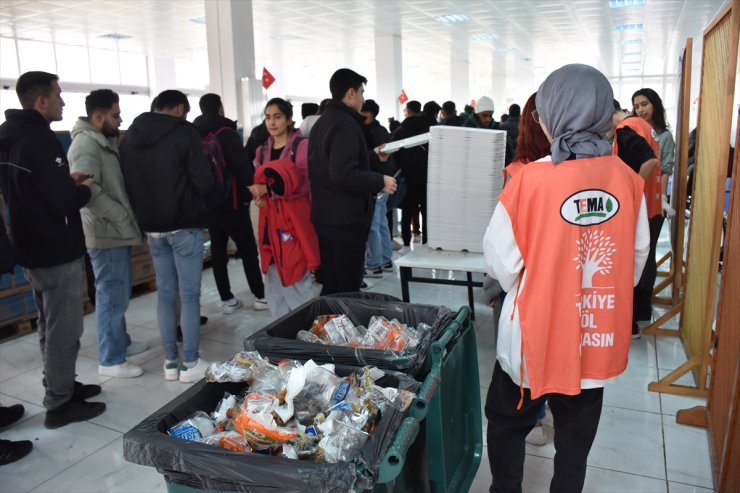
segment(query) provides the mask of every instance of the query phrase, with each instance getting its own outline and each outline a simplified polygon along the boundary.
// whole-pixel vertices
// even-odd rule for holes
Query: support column
[[[257,74],[255,64],[255,50],[252,5],[252,0],[205,0],[206,26],[210,81],[209,90],[220,95],[222,99],[226,116],[237,120],[239,126],[245,127],[245,135],[255,123],[259,123],[262,110],[263,94],[261,84],[261,73]]]
[[[380,113],[377,120],[387,129],[387,118],[393,116],[396,120],[400,120],[401,110],[397,98],[402,89],[403,79],[402,56],[402,43],[401,36],[397,34],[385,34],[375,36],[375,49],[377,88],[377,101],[380,107]]]

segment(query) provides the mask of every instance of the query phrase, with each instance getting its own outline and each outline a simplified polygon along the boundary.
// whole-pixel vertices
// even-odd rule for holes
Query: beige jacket
[[[71,170],[93,175],[92,198],[81,211],[86,247],[99,249],[138,245],[142,243],[142,236],[128,198],[121,169],[118,152],[112,139],[107,138],[93,127],[86,118],[79,118],[71,132],[72,142],[68,152],[68,158]]]

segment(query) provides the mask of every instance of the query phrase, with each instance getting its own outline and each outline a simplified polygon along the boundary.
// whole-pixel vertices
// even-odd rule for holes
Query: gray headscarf
[[[538,89],[536,99],[537,112],[553,138],[551,145],[552,161],[556,164],[563,162],[573,153],[577,158],[596,157],[612,154],[612,146],[603,138],[612,127],[613,101],[613,93],[610,83],[604,75],[593,67],[582,64],[568,64],[551,73]]]

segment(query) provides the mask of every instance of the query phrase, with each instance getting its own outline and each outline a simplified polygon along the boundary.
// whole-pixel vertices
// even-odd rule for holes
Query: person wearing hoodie
[[[247,187],[253,184],[254,168],[236,130],[236,122],[224,117],[223,105],[219,95],[210,93],[201,97],[199,104],[202,114],[192,122],[204,138],[210,133],[216,132],[223,151],[224,160],[236,183],[236,202],[230,199],[220,205],[208,209],[208,227],[210,236],[213,274],[221,300],[221,309],[226,314],[231,314],[242,305],[242,301],[236,299],[232,293],[227,270],[229,236],[235,241],[250,290],[255,295],[254,309],[261,310],[268,308],[265,298],[265,288],[260,271],[257,248],[252,229],[249,207],[251,196]]]
[[[95,277],[95,317],[99,359],[98,373],[102,376],[125,378],[139,377],[144,370],[139,366],[128,362],[125,356],[141,353],[149,348],[145,342],[132,342],[126,330],[125,313],[128,307],[131,291],[131,247],[141,244],[142,237],[126,193],[116,143],[121,120],[118,94],[108,89],[99,89],[91,92],[85,99],[87,117],[80,117],[71,131],[72,141],[68,154],[72,171],[83,173],[92,177],[92,198],[81,211],[85,240]]]
[[[158,293],[157,318],[165,354],[164,369],[165,379],[190,383],[201,379],[209,363],[199,356],[200,294],[203,257],[203,230],[207,225],[207,207],[204,199],[212,190],[215,180],[201,143],[200,133],[186,118],[190,105],[185,94],[176,90],[167,90],[157,95],[157,111],[143,113],[134,119],[121,145],[121,162],[127,192],[140,227],[146,234],[155,269]],[[176,330],[176,302],[178,291],[181,303],[180,324],[183,334],[183,354],[180,365],[178,352]]]
[[[422,243],[427,244],[427,222],[426,195],[428,160],[428,144],[400,149],[395,155],[396,162],[406,182],[407,188],[402,204],[401,233],[404,246],[410,247],[412,217],[421,213],[421,227]],[[417,101],[409,101],[406,106],[405,111],[406,116],[401,125],[391,136],[391,142],[430,132],[431,119],[421,112],[421,104]]]
[[[272,98],[265,106],[264,115],[267,128],[270,135],[267,142],[257,150],[254,184],[250,188],[256,204],[260,209],[258,234],[262,269],[266,276],[267,299],[272,316],[278,318],[315,297],[317,293],[311,274],[320,267],[320,255],[317,235],[310,219],[311,204],[308,171],[308,151],[309,143],[294,126],[292,104],[281,98]]]
[[[32,288],[38,311],[37,329],[42,353],[45,392],[43,403],[47,410],[44,425],[52,429],[93,418],[105,412],[106,404],[84,400],[100,393],[100,386],[82,384],[75,381],[76,362],[83,330],[83,284],[85,243],[79,209],[91,199],[92,178],[82,173],[70,171],[63,147],[50,128],[51,121],[61,121],[64,103],[57,75],[38,71],[22,73],[16,84],[16,91],[23,109],[5,111],[6,120],[0,127],[0,187],[9,208],[10,235],[15,248],[16,258]]]

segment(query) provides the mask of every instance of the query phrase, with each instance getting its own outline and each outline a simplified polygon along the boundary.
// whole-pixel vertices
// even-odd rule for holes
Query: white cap
[[[494,112],[494,104],[491,98],[487,96],[481,96],[477,101],[475,108],[475,114],[481,113],[487,111]]]

